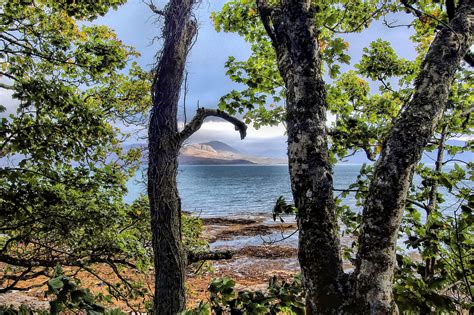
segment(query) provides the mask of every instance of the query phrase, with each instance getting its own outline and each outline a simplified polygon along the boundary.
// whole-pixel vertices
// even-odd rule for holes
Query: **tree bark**
[[[184,288],[186,258],[181,239],[181,208],[176,179],[178,163],[177,159],[180,147],[180,140],[178,135],[177,114],[179,97],[187,55],[197,31],[196,23],[192,17],[192,10],[195,0],[170,0],[164,11],[164,25],[163,29],[164,45],[155,72],[152,88],[152,97],[153,105],[149,124],[148,165],[148,192],[151,215],[152,241],[154,254],[155,274],[155,291],[154,310],[155,314],[176,314],[185,308],[185,286]]]
[[[196,253],[192,252],[188,252],[187,256],[187,260],[188,264],[190,264],[201,261],[208,260],[216,260],[231,259],[233,256],[233,252],[228,250],[221,251],[217,250],[215,251],[200,252]]]
[[[298,209],[299,245],[299,258],[306,297],[307,314],[323,313],[328,314],[336,312],[335,306],[344,300],[346,278],[342,268],[342,262],[338,235],[339,229],[337,222],[333,192],[332,167],[329,161],[327,133],[326,128],[326,114],[327,108],[324,82],[321,75],[321,66],[314,17],[309,0],[301,0],[297,1],[283,0],[278,7],[271,7],[263,0],[256,0],[261,18],[276,50],[279,69],[287,90],[286,98],[289,169],[292,189],[295,205]]]
[[[416,81],[414,94],[405,111],[401,113],[383,144],[381,155],[375,166],[374,174],[364,208],[361,233],[359,239],[359,249],[356,262],[356,269],[353,275],[354,285],[354,297],[359,306],[358,312],[370,314],[391,314],[397,311],[392,292],[395,263],[395,250],[398,232],[406,200],[406,196],[416,165],[420,159],[424,148],[434,133],[436,127],[445,109],[451,85],[456,71],[473,42],[474,24],[474,0],[466,0],[461,3],[448,27],[444,27],[436,36],[428,52]]]
[[[203,253],[199,254],[186,253],[182,243],[181,234],[181,204],[176,183],[179,151],[184,141],[200,128],[205,118],[211,116],[219,117],[231,122],[240,133],[242,140],[246,134],[246,125],[239,120],[219,110],[199,108],[196,115],[189,124],[184,127],[183,131],[179,132],[177,118],[179,96],[183,79],[187,56],[197,32],[197,24],[191,13],[197,0],[171,0],[163,11],[153,6],[151,11],[165,17],[163,31],[164,44],[154,72],[154,80],[152,86],[152,97],[153,105],[149,124],[148,145],[148,193],[151,216],[152,242],[154,255],[155,275],[155,288],[154,313],[162,315],[176,314],[185,308],[185,267],[191,262],[208,259],[225,259],[230,257],[230,253],[226,252]]]

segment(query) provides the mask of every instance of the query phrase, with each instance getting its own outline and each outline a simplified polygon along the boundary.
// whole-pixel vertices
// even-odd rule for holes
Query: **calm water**
[[[270,216],[276,200],[279,196],[284,196],[288,202],[292,202],[288,170],[286,165],[271,166],[253,165],[236,165],[196,166],[187,165],[179,167],[178,180],[178,186],[184,210],[191,212],[202,217],[219,216],[219,217],[249,215],[266,215]],[[282,237],[280,231],[264,236],[240,236],[227,240],[219,240],[211,245],[212,248],[225,247],[237,248],[252,245],[260,245],[264,242],[275,241],[281,241]],[[360,169],[361,165],[345,165],[336,165],[334,172],[334,186],[337,190],[346,188],[355,181]],[[146,192],[145,186],[142,179],[144,175],[139,173],[134,180],[128,183],[129,193],[125,201],[130,202],[140,194]],[[282,245],[297,246],[298,235],[290,231],[285,233],[288,238],[278,244]],[[447,193],[443,195],[446,199],[444,205],[445,211],[452,212],[455,201],[451,195]],[[344,199],[344,203],[357,210],[354,195],[350,195]],[[352,240],[346,237],[341,240],[343,244],[350,244]],[[404,248],[403,239],[399,239],[399,247]],[[290,217],[286,219],[286,222],[295,220]],[[266,223],[271,224],[271,219],[267,218]],[[415,178],[415,182],[420,182],[419,178]],[[466,184],[473,185],[472,181]]]
[[[227,165],[205,166],[186,165],[179,168],[178,179],[178,185],[182,201],[183,209],[204,216],[220,216],[270,213],[278,196],[283,196],[290,202],[292,201],[288,170],[286,165],[267,166],[259,165]],[[346,188],[355,180],[359,172],[360,165],[336,165],[334,172],[335,188],[341,189]],[[131,201],[141,193],[145,192],[145,186],[138,181],[141,177],[139,173],[136,180],[128,184],[129,194],[126,201]],[[352,195],[344,201],[351,206],[356,202]]]

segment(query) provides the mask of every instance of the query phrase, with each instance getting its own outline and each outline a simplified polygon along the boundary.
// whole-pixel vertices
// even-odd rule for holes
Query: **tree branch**
[[[224,112],[225,111],[211,109],[199,108],[196,114],[192,120],[184,128],[179,134],[180,139],[182,143],[198,130],[199,130],[203,123],[205,118],[212,116],[218,117],[223,119],[233,124],[236,130],[240,132],[241,139],[245,139],[247,127],[245,123],[234,117]]]
[[[429,207],[426,205],[420,202],[418,202],[415,200],[408,198],[407,197],[406,202],[407,202],[411,204],[419,207],[427,211],[429,211]]]
[[[150,3],[147,3],[147,4],[153,13],[154,13],[161,16],[165,16],[165,14],[164,10],[161,10],[156,7],[153,2],[154,1],[150,1]]]
[[[232,258],[234,253],[231,251],[228,250],[224,251],[213,251],[194,253],[196,252],[188,252],[187,257],[188,265],[197,262],[207,260],[221,260],[230,259]]]
[[[0,293],[3,293],[8,292],[8,291],[13,289],[17,283],[21,280],[22,276],[26,275],[28,273],[31,271],[32,267],[28,267],[27,269],[22,272],[22,274],[15,279],[14,279],[13,283],[10,284],[3,288],[0,288]]]
[[[464,57],[464,61],[467,63],[472,67],[474,67],[474,53],[470,51],[468,51]]]
[[[412,12],[416,17],[420,19],[424,16],[426,16],[436,21],[448,29],[452,31],[459,40],[459,37],[456,32],[452,29],[450,25],[434,16],[434,15],[428,13],[420,10],[412,6],[408,1],[409,0],[400,0],[400,1],[405,7],[408,13]]]
[[[0,254],[0,262],[1,262],[15,266],[27,268],[34,267],[50,267],[54,268],[58,264],[63,266],[76,267],[82,267],[96,263],[113,263],[125,265],[131,268],[137,268],[134,264],[127,261],[123,259],[118,259],[99,257],[95,257],[91,255],[81,259],[77,259],[73,256],[68,259],[67,258],[61,259],[57,259],[27,258],[23,259],[14,257],[7,254]]]
[[[13,86],[5,84],[0,82],[0,88],[11,90],[15,90]]]
[[[273,28],[271,27],[270,22],[270,14],[271,10],[266,1],[267,0],[258,0],[256,1],[259,14],[264,27],[272,42],[275,47],[277,44],[277,40],[275,32]]]

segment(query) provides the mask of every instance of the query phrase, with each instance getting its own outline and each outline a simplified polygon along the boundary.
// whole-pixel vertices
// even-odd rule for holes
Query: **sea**
[[[177,181],[183,210],[204,217],[218,217],[252,215],[270,215],[278,197],[283,196],[290,204],[292,201],[288,165],[183,165],[179,167]],[[335,189],[347,189],[350,184],[356,182],[362,164],[339,164],[334,167],[333,177]],[[144,171],[138,173],[127,185],[129,191],[125,201],[130,202],[140,195],[146,193],[146,185],[144,179]],[[343,203],[350,206],[354,211],[360,211],[360,207],[356,205],[356,200],[354,194],[350,194],[344,199]],[[447,195],[446,206],[455,201]],[[415,178],[415,183],[420,180]]]

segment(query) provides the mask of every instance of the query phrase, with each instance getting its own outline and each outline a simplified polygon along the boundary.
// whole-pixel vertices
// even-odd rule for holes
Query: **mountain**
[[[233,152],[234,153],[240,154],[240,152],[234,148],[223,142],[217,141],[209,141],[211,142],[202,143],[202,145],[207,145],[213,148],[214,150],[219,151]]]
[[[183,147],[180,152],[179,160],[180,164],[187,165],[204,165],[227,164],[284,164],[288,162],[284,159],[277,159],[247,155],[240,153],[239,151],[223,142],[217,141],[212,141],[204,143],[192,144]]]

